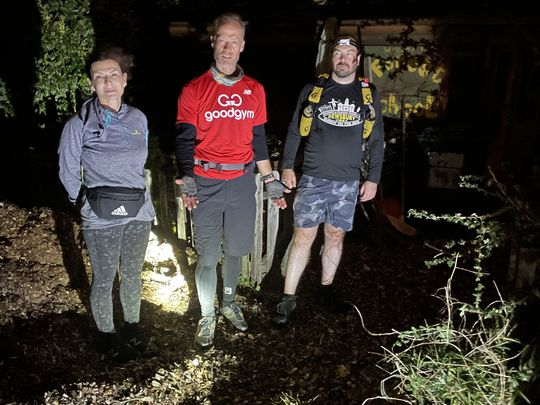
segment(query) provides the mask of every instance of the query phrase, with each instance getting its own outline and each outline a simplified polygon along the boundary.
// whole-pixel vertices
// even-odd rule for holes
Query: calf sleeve
[[[195,278],[200,306],[201,306],[201,312],[202,316],[215,316],[215,310],[214,301],[216,293],[217,283],[217,276],[216,267],[221,252],[214,252],[217,254],[210,254],[206,253],[203,257],[199,257],[199,261],[195,273]]]
[[[222,306],[226,306],[231,304],[235,300],[236,292],[236,288],[238,284],[238,280],[240,272],[241,272],[242,256],[235,256],[225,255],[223,262],[222,274],[223,278],[223,297]]]

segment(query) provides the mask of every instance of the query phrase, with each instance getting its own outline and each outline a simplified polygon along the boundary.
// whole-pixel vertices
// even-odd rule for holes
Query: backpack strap
[[[358,77],[359,82],[361,87],[361,93],[363,102],[369,109],[369,114],[364,118],[363,133],[363,138],[366,139],[371,135],[375,121],[376,116],[374,107],[373,106],[373,98],[371,88],[369,82],[367,78]]]
[[[92,99],[86,101],[78,112],[78,117],[81,121],[82,123],[83,131],[89,119],[90,113],[90,104],[92,101]],[[84,110],[84,115],[83,113]]]
[[[320,74],[317,81],[313,87],[309,95],[307,100],[308,104],[304,108],[300,119],[299,130],[301,136],[305,136],[309,135],[311,128],[313,116],[320,102],[321,96],[323,92],[327,82],[329,75],[327,74]]]

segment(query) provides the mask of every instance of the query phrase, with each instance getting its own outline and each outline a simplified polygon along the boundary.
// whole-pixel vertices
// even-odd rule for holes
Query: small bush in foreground
[[[509,405],[517,402],[532,403],[521,391],[521,386],[533,378],[535,366],[530,348],[522,345],[514,336],[517,301],[503,299],[495,284],[498,299],[483,305],[485,291],[483,263],[492,254],[493,250],[514,235],[511,230],[537,229],[539,227],[529,227],[523,219],[534,219],[527,211],[527,205],[511,199],[503,186],[492,175],[489,185],[493,190],[481,189],[479,180],[469,177],[462,180],[462,187],[474,188],[500,198],[502,208],[492,213],[482,215],[472,214],[467,216],[459,214],[438,216],[423,212],[410,212],[413,217],[437,221],[445,221],[463,225],[472,237],[455,241],[446,241],[433,259],[427,263],[428,267],[446,263],[454,269],[440,297],[444,303],[445,319],[432,325],[426,325],[395,333],[398,337],[391,349],[383,348],[383,361],[392,368],[387,378],[381,382],[381,396],[365,399],[364,404],[377,398],[415,404],[446,404],[467,405],[492,404]],[[475,275],[475,287],[471,303],[457,301],[452,295],[452,281],[457,271],[468,271]],[[401,398],[393,398],[387,394],[385,384],[393,380],[393,388]],[[463,262],[472,265],[472,270],[459,266]]]

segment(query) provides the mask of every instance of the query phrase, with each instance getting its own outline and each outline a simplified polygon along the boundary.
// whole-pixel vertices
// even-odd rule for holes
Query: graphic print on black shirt
[[[357,106],[354,101],[350,102],[349,98],[345,98],[344,102],[333,98],[325,104],[320,106],[318,110],[318,119],[330,125],[338,127],[347,127],[356,126],[363,122],[362,105]]]

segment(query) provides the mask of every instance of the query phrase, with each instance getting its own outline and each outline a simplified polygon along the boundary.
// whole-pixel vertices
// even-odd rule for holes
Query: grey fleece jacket
[[[67,191],[70,202],[75,203],[80,192],[83,183],[89,188],[99,186],[115,186],[137,188],[145,188],[145,165],[148,153],[147,142],[148,130],[146,117],[141,111],[123,103],[118,113],[100,105],[97,98],[92,98],[84,103],[80,111],[65,124],[61,137],[58,151],[59,155],[59,178]],[[150,221],[154,218],[155,214],[149,191],[147,189],[144,204],[135,218],[104,219],[97,217],[90,207],[88,202],[84,201],[80,210],[83,229],[98,229],[123,224],[133,220]]]

